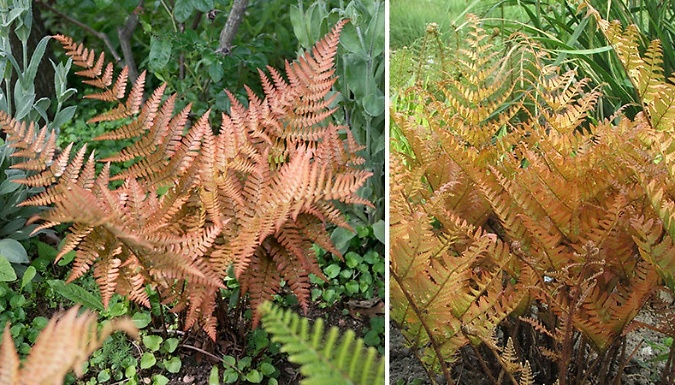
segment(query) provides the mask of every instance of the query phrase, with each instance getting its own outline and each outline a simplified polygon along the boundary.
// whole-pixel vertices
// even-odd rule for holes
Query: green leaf
[[[372,265],[380,261],[380,257],[379,253],[375,250],[370,249],[372,250],[367,251],[365,255],[363,256],[363,260],[367,263]]]
[[[66,284],[63,280],[50,280],[46,282],[56,293],[76,303],[81,304],[90,309],[98,311],[103,311],[104,307],[100,297],[96,296],[78,285],[73,283]]]
[[[265,362],[263,362],[260,366],[260,370],[264,376],[271,376],[276,370],[276,369],[272,364]]]
[[[364,110],[369,116],[373,117],[377,117],[384,114],[385,104],[385,100],[384,96],[380,95],[373,94],[369,94],[362,99],[362,103]]]
[[[30,283],[35,276],[36,275],[36,271],[35,267],[31,265],[26,270],[23,275],[21,285],[21,289],[22,289],[29,283]]]
[[[368,226],[360,225],[361,226],[357,226],[356,230],[359,238],[365,238],[369,236],[371,232],[370,228]]]
[[[338,300],[340,298],[334,289],[328,289],[323,292],[322,296],[323,300],[327,302],[328,304],[332,304]]]
[[[349,269],[349,268],[341,271],[339,275],[343,278],[346,279],[350,278],[352,277],[354,272],[353,269]]]
[[[1,183],[0,184],[0,195],[3,195],[11,193],[15,191],[21,187],[21,185],[15,182],[11,179],[6,179]]]
[[[350,230],[342,228],[343,227],[339,227],[332,231],[331,240],[337,249],[343,254],[346,252],[352,239],[357,235]]]
[[[213,9],[214,9],[214,1],[212,0],[193,0],[193,4],[194,8],[201,12],[208,12]]]
[[[55,258],[58,253],[58,251],[53,247],[43,242],[38,242],[37,245],[38,252],[38,256],[42,258],[46,258],[52,260]]]
[[[148,66],[151,72],[156,72],[164,68],[170,59],[171,56],[172,42],[169,38],[162,38],[153,36],[151,38],[149,58]]]
[[[366,45],[371,48],[370,56],[374,58],[374,57],[378,56],[384,52],[385,44],[385,13],[383,3],[379,3],[377,9],[376,15],[372,17],[366,31]]]
[[[354,53],[358,53],[362,55],[367,55],[367,51],[363,46],[362,42],[358,35],[358,31],[356,27],[352,23],[345,25],[341,33],[340,37],[340,41],[343,47],[349,52]]]
[[[137,372],[136,367],[137,366],[134,365],[126,367],[125,372],[125,377],[129,379],[131,379],[135,376]]]
[[[363,257],[361,257],[358,253],[354,252],[349,252],[345,255],[345,259],[346,265],[350,268],[354,268],[359,265],[363,261]]]
[[[109,381],[111,379],[110,370],[108,369],[104,369],[98,373],[97,377],[96,377],[98,382],[101,383]]]
[[[48,43],[51,38],[50,36],[44,36],[40,41],[33,52],[28,66],[26,70],[21,77],[22,86],[27,90],[30,84],[31,87],[35,82],[35,78],[37,73],[38,67],[43,57]]]
[[[169,379],[166,377],[160,374],[155,374],[157,375],[153,375],[152,380],[152,385],[165,385],[169,383]]]
[[[113,0],[94,0],[94,2],[96,6],[99,11],[103,10],[108,7],[113,3]]]
[[[27,301],[24,295],[20,294],[18,295],[13,295],[10,300],[10,307],[15,309],[20,308],[21,308],[25,305]]]
[[[562,49],[558,49],[554,50],[555,52],[562,53],[580,55],[590,55],[603,52],[609,51],[613,49],[613,48],[610,44],[609,46],[605,46],[591,49],[580,49],[572,50]]]
[[[49,321],[47,318],[40,316],[33,318],[32,324],[35,329],[40,330],[44,329],[48,323]]]
[[[357,54],[349,53],[343,55],[342,59],[343,59],[345,70],[344,80],[349,88],[354,94],[355,100],[360,100],[374,91],[375,86],[369,64],[370,58],[367,56]]]
[[[345,288],[348,294],[353,295],[359,292],[360,286],[359,288],[359,283],[354,280],[349,281],[345,283]]]
[[[49,129],[57,129],[61,127],[66,123],[72,120],[74,114],[77,106],[69,106],[59,111],[56,115],[53,120],[49,125]]]
[[[24,119],[29,113],[32,109],[36,96],[35,92],[28,91],[23,89],[17,84],[15,87],[14,92],[15,104],[17,107],[15,114],[15,120],[20,121]]]
[[[381,339],[378,332],[375,330],[369,330],[364,337],[364,341],[366,345],[373,346],[377,346],[381,343]]]
[[[259,383],[263,380],[263,375],[257,370],[254,369],[249,372],[248,372],[246,376],[246,380],[252,383]]]
[[[178,345],[179,341],[177,338],[169,338],[165,341],[164,342],[163,347],[165,352],[169,353],[173,353],[176,349]]]
[[[160,336],[156,335],[147,335],[142,338],[142,341],[146,348],[147,348],[154,352],[155,351],[159,350],[161,344],[163,340],[164,339]]]
[[[227,384],[236,382],[239,378],[239,374],[236,370],[232,368],[229,368],[224,371],[223,376],[223,382]]]
[[[47,113],[48,108],[51,104],[51,100],[49,98],[43,97],[42,97],[34,103],[33,108],[36,113],[44,120],[49,122],[49,117]]]
[[[208,381],[208,385],[220,385],[219,380],[219,374],[218,367],[214,366],[213,366],[210,373]]]
[[[156,359],[153,353],[149,352],[147,352],[142,355],[140,366],[141,364],[141,369],[147,369],[155,365],[156,363]]]
[[[25,249],[21,243],[14,239],[2,239],[0,242],[0,257],[4,257],[8,262],[20,264],[25,264],[30,263]]]
[[[305,29],[304,15],[301,9],[297,5],[292,5],[290,9],[290,15],[291,23],[293,27],[294,33],[301,47],[306,48],[310,46],[308,34],[306,28]]]
[[[273,341],[281,343],[283,352],[288,353],[288,361],[301,365],[300,370],[308,383],[315,381],[327,384],[337,383],[368,384],[384,384],[384,360],[377,355],[377,351],[373,348],[364,349],[362,340],[356,338],[354,330],[340,331],[336,326],[327,331],[324,330],[324,321],[320,318],[311,326],[307,318],[300,317],[291,310],[285,310],[275,306],[270,302],[265,302],[259,309],[262,315],[263,328],[273,335]],[[322,341],[321,349],[317,349],[317,341]],[[342,358],[348,355],[348,359]]]
[[[341,270],[341,267],[337,264],[331,264],[324,269],[324,272],[329,279],[330,279],[334,278],[338,276]]]
[[[188,0],[177,0],[174,6],[173,11],[174,18],[180,23],[185,22],[190,16],[193,10],[193,5],[192,1]]]
[[[238,361],[237,366],[240,370],[243,370],[251,366],[252,361],[252,357],[248,356],[244,356]]]
[[[232,356],[228,355],[224,355],[222,359],[223,363],[226,367],[234,367],[236,364],[236,358]]]
[[[125,303],[121,302],[117,302],[117,301],[114,296],[113,299],[104,313],[108,316],[111,317],[119,317],[126,314],[127,313],[129,309],[127,305]]]
[[[142,329],[149,325],[151,321],[151,315],[148,313],[143,311],[139,311],[139,312],[134,313],[132,317],[132,320],[137,328]]]
[[[10,263],[6,258],[0,257],[0,282],[9,282],[13,281],[17,279],[16,273]]]
[[[307,12],[308,23],[305,24],[310,39],[309,43],[312,45],[317,42],[320,38],[322,34],[322,25],[324,21],[327,17],[327,12],[326,8],[325,3],[320,1],[315,1],[309,8]]]
[[[57,265],[60,266],[65,266],[67,265],[75,259],[76,253],[74,250],[71,251],[65,254],[58,260]]]
[[[224,69],[222,65],[219,61],[215,61],[209,64],[209,75],[212,81],[215,83],[219,82],[223,78],[224,74]]]
[[[374,237],[378,240],[383,244],[385,244],[385,224],[384,220],[379,220],[372,225]]]
[[[174,374],[179,372],[181,368],[182,364],[181,360],[177,357],[174,356],[167,360],[167,359],[163,360],[163,364],[166,370]]]

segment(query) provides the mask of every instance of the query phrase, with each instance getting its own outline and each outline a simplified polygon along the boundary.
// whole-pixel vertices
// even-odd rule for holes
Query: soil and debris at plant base
[[[626,351],[631,352],[637,347],[636,354],[624,370],[621,385],[657,385],[664,368],[664,362],[656,360],[658,353],[643,341],[656,342],[662,340],[664,336],[648,329],[640,329],[629,336]],[[427,375],[421,364],[410,349],[406,345],[405,339],[392,323],[390,329],[389,371],[390,377],[390,385],[401,384],[408,384],[431,385]],[[457,385],[494,385],[486,377],[476,362],[472,367],[459,365],[455,366],[453,370]],[[655,322],[651,309],[647,307],[636,317],[637,321],[653,325]],[[439,375],[435,378],[438,385],[446,384],[445,379]],[[472,355],[471,351],[467,350],[463,356]]]
[[[184,385],[188,384],[201,385],[207,384],[211,369],[216,364],[219,368],[219,373],[222,380],[223,366],[218,362],[214,362],[206,357],[184,348],[181,352],[182,366],[180,372],[176,374],[161,373],[170,379],[168,385]],[[343,331],[350,329],[354,330],[358,336],[362,338],[365,330],[370,324],[370,318],[366,316],[350,315],[353,311],[345,315],[345,309],[351,309],[347,304],[337,304],[329,308],[321,308],[313,305],[306,316],[312,323],[319,318],[324,318],[326,328],[336,326]],[[279,355],[272,364],[280,371],[280,375],[277,379],[279,385],[292,385],[299,384],[301,379],[298,366],[287,361],[285,355]],[[299,310],[299,314],[305,315]],[[144,376],[149,378],[152,376]]]

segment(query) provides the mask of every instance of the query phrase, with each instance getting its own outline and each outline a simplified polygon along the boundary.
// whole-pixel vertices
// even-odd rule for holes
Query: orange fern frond
[[[241,288],[242,294],[247,294],[252,307],[256,309],[264,302],[273,298],[280,288],[280,281],[281,277],[276,262],[272,256],[273,253],[271,241],[265,241],[252,257],[249,267],[243,274],[245,277],[241,280],[242,284]],[[260,318],[258,311],[255,311],[253,315],[252,324],[254,328],[258,325]]]
[[[215,296],[232,264],[254,307],[271,297],[280,287],[264,280],[284,278],[305,308],[309,305],[309,272],[322,276],[309,246],[314,240],[325,249],[338,253],[324,227],[329,222],[346,228],[350,227],[336,203],[371,205],[356,193],[372,173],[360,168],[365,161],[355,153],[361,149],[347,127],[329,122],[336,96],[327,96],[335,81],[335,63],[340,31],[347,21],[340,21],[313,49],[285,67],[286,80],[280,72],[272,69],[269,77],[260,72],[265,96],[260,98],[247,87],[248,103],[242,103],[230,92],[231,107],[218,132],[211,127],[208,112],[191,122],[189,106],[175,113],[176,95],[163,96],[167,86],[160,86],[144,101],[145,74],[141,74],[129,89],[127,68],[115,75],[114,66],[68,37],[55,36],[78,67],[85,82],[98,90],[86,97],[111,102],[112,109],[91,119],[89,123],[112,121],[118,123],[117,128],[96,138],[100,140],[131,139],[128,146],[103,160],[83,149],[73,156],[71,146],[56,156],[52,136],[0,115],[0,123],[26,160],[18,166],[36,172],[22,183],[47,188],[44,192],[23,204],[52,206],[43,216],[42,228],[71,222],[71,231],[57,259],[74,250],[76,255],[69,280],[76,279],[92,269],[106,306],[114,292],[147,306],[149,302],[142,289],[148,284],[158,289],[177,310],[186,311],[186,328],[197,324],[215,339]],[[117,175],[110,175],[111,162],[134,162]],[[111,181],[125,181],[121,186],[111,187]]]

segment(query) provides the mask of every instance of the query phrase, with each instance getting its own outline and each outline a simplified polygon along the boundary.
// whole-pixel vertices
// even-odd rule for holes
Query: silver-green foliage
[[[300,372],[305,378],[301,381],[302,385],[336,384],[379,385],[384,383],[384,361],[373,347],[366,349],[362,339],[356,338],[353,330],[349,330],[342,335],[337,327],[333,327],[325,333],[323,320],[319,319],[311,326],[307,318],[301,317],[292,311],[279,308],[268,301],[259,308],[262,314],[262,323],[265,330],[272,335],[272,341],[281,343],[281,350],[289,354],[289,361],[300,365]]]
[[[71,119],[75,111],[75,106],[64,107],[64,103],[74,94],[75,90],[66,86],[66,77],[70,67],[70,62],[57,65],[53,63],[56,95],[53,99],[46,97],[37,98],[35,83],[39,65],[42,60],[50,37],[43,37],[29,56],[28,44],[32,23],[31,0],[0,0],[0,109],[18,120],[38,127],[46,124],[51,130],[51,135],[57,135],[59,127]],[[18,241],[28,239],[37,225],[26,225],[27,220],[40,212],[40,208],[19,206],[20,203],[41,190],[14,183],[14,180],[23,179],[28,176],[25,172],[11,167],[22,159],[12,158],[13,148],[0,137],[0,260],[0,281],[17,279],[13,267],[28,261],[24,248]],[[21,44],[21,52],[13,53],[10,41],[13,32]],[[20,54],[21,64],[16,58]],[[56,102],[52,109],[52,101]]]

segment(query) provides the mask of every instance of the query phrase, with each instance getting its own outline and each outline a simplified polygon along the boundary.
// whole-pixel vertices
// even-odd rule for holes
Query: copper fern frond
[[[361,168],[364,160],[355,153],[360,149],[347,127],[330,122],[335,97],[327,96],[334,82],[334,63],[344,19],[296,62],[286,63],[285,74],[271,68],[269,77],[260,71],[264,93],[262,99],[248,89],[248,104],[242,104],[230,93],[231,110],[222,116],[220,130],[212,129],[208,112],[191,122],[189,106],[175,113],[176,94],[164,97],[165,86],[160,86],[143,101],[145,74],[140,75],[129,90],[127,69],[115,76],[112,65],[68,37],[56,36],[80,70],[77,74],[98,91],[86,96],[114,104],[111,110],[93,118],[90,122],[118,121],[119,127],[95,139],[100,140],[130,139],[127,147],[103,160],[81,150],[71,159],[71,146],[57,156],[50,135],[13,121],[10,117],[1,117],[2,128],[28,158],[21,166],[37,172],[23,183],[46,187],[46,191],[23,204],[48,204],[53,208],[42,216],[45,228],[61,223],[73,224],[59,257],[71,250],[77,251],[70,280],[92,270],[106,304],[115,291],[147,306],[148,300],[142,289],[148,284],[158,288],[166,300],[187,313],[185,326],[200,325],[214,339],[216,294],[231,264],[255,307],[272,297],[279,287],[266,280],[283,278],[305,308],[309,305],[309,272],[322,276],[310,244],[316,242],[329,251],[337,252],[324,226],[328,223],[350,227],[337,207],[336,202],[371,205],[356,193],[371,173]],[[110,175],[110,162],[135,162],[117,175]],[[119,187],[111,188],[110,181],[124,181]],[[101,173],[95,174],[96,164],[104,163]]]
[[[619,110],[613,119],[597,122],[590,117],[602,95],[600,88],[589,89],[590,81],[550,65],[535,42],[520,36],[504,55],[513,57],[519,72],[508,71],[478,21],[470,18],[466,50],[455,50],[462,77],[440,72],[440,79],[425,86],[416,85],[400,92],[402,102],[392,107],[392,123],[405,140],[409,153],[391,155],[390,219],[392,316],[411,345],[419,350],[426,368],[451,380],[450,366],[460,345],[482,343],[499,353],[487,330],[500,324],[506,334],[513,324],[505,319],[510,316],[519,316],[549,347],[535,354],[556,364],[562,376],[572,363],[571,346],[578,340],[600,355],[611,350],[634,326],[634,319],[663,279],[672,290],[675,262],[673,160],[672,86],[662,74],[658,44],[652,43],[643,58],[639,53],[632,28],[623,33],[617,26],[604,25],[630,72],[645,104],[644,113],[628,120]],[[502,370],[515,373],[515,360],[508,359]],[[523,383],[533,381],[523,363]],[[497,102],[480,104],[483,97]],[[490,79],[507,79],[497,84]]]

